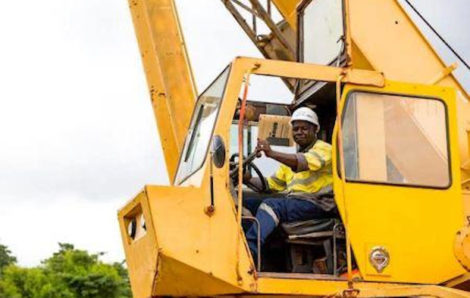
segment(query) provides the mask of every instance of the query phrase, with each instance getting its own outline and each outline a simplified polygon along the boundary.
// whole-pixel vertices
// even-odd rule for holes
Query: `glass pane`
[[[250,75],[250,82],[248,92],[247,100],[254,102],[259,102],[281,104],[292,104],[294,96],[280,77],[257,75]],[[239,97],[243,99],[244,88],[241,88]]]
[[[197,102],[191,123],[186,139],[176,178],[176,184],[180,183],[201,167],[206,156],[220,106],[229,72],[228,67],[210,86],[199,98]]]
[[[346,177],[350,180],[355,180],[438,187],[446,187],[450,183],[447,144],[446,119],[445,105],[437,100],[358,92],[354,92],[349,95],[343,119],[343,141]]]
[[[343,24],[342,0],[314,0],[305,8],[303,16],[303,62],[325,65],[328,65],[335,61],[339,55],[342,48]]]

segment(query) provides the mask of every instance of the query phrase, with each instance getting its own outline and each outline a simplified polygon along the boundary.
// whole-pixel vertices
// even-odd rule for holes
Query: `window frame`
[[[298,28],[297,32],[296,55],[296,61],[300,63],[304,63],[304,18],[305,10],[314,0],[303,0],[297,8],[297,20]],[[315,93],[326,85],[326,82],[321,81],[307,80],[303,80],[299,79],[297,81],[294,93],[296,100],[304,97],[306,93],[313,89],[314,90],[310,95]],[[328,63],[324,66],[335,66],[342,67],[346,65],[347,61],[347,47],[346,42],[347,41],[343,40],[342,50],[340,55],[335,57]],[[341,0],[342,15],[343,27],[343,38],[345,38],[347,31],[346,19],[345,4],[345,0]]]
[[[208,154],[214,132],[217,125],[220,112],[223,102],[227,88],[228,83],[230,79],[232,65],[230,64],[225,67],[209,85],[200,94],[194,106],[194,110],[192,112],[191,120],[188,127],[185,139],[183,146],[183,149],[180,154],[176,173],[173,179],[173,184],[180,186],[203,167]],[[184,178],[177,180],[179,171],[182,163],[186,158],[187,152],[187,144],[189,147],[190,143],[186,144],[186,141],[189,136],[188,134],[190,130],[193,125],[193,120],[196,115],[198,111],[196,108],[203,94],[210,89],[213,85],[225,72],[228,72],[226,81],[225,81],[222,93],[221,94],[220,101],[217,113],[215,117],[215,121],[212,129],[209,142],[205,152],[204,157],[199,165],[195,167],[192,171],[185,175]]]
[[[305,0],[297,7],[297,22],[298,26],[297,37],[297,62],[304,63],[304,37],[303,39],[304,33],[304,18],[305,10],[314,0]],[[346,59],[345,55],[347,51],[345,45],[345,41],[343,41],[343,45],[341,53],[339,56],[340,60],[339,65],[344,66]],[[343,38],[346,33],[346,24],[345,20],[346,14],[344,9],[345,5],[344,0],[341,0],[342,11],[343,31]],[[325,64],[325,66],[330,66],[335,65],[338,61],[338,56],[334,57],[329,63]]]
[[[451,161],[452,161],[450,144],[449,123],[449,118],[448,107],[446,103],[442,98],[430,96],[424,96],[394,92],[377,92],[355,88],[351,88],[345,95],[345,100],[341,114],[341,125],[342,131],[344,131],[343,126],[345,115],[345,111],[352,94],[357,92],[381,95],[398,96],[403,97],[438,101],[442,103],[444,108],[445,118],[446,145],[447,153],[448,182],[447,185],[441,186],[436,186],[416,184],[395,183],[380,181],[371,181],[351,179],[346,177],[346,183],[354,183],[361,184],[380,185],[393,186],[411,188],[446,190],[451,188],[453,184],[452,167]],[[342,178],[341,172],[340,150],[338,144],[339,134],[335,141],[337,149],[336,152],[337,164],[336,168],[337,174],[340,179]]]

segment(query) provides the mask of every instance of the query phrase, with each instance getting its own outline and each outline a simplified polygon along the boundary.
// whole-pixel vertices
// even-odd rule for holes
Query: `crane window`
[[[346,177],[348,181],[362,181],[393,184],[445,188],[450,185],[450,176],[448,146],[446,108],[443,102],[439,100],[360,92],[351,92],[348,97],[343,118],[343,143]]]
[[[199,97],[187,136],[185,142],[184,148],[181,157],[175,181],[179,185],[196,171],[201,168],[208,150],[209,144],[212,136],[221,102],[224,92],[229,72],[228,67]]]
[[[302,5],[300,15],[300,27],[299,34],[301,61],[307,63],[326,65],[334,64],[343,51],[343,45],[342,38],[344,34],[343,13],[343,9],[342,0],[316,0],[312,1],[307,1]]]

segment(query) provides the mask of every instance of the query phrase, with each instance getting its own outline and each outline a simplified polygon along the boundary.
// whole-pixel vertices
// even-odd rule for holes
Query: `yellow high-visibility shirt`
[[[267,180],[270,190],[277,192],[287,191],[288,193],[313,194],[318,192],[323,189],[330,188],[330,190],[333,181],[332,174],[332,149],[331,145],[318,139],[313,146],[305,152],[301,152],[297,153],[298,163],[298,171],[294,172],[291,168],[283,164],[279,168],[271,177],[267,178]]]

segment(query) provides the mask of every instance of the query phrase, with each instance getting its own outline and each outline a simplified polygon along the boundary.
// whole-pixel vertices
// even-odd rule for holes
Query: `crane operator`
[[[275,174],[266,179],[270,192],[286,192],[286,196],[278,198],[248,198],[244,200],[244,206],[252,212],[260,223],[260,237],[262,246],[266,239],[280,223],[335,217],[337,216],[337,210],[332,191],[332,152],[331,145],[317,138],[317,134],[320,128],[318,117],[314,111],[306,107],[301,107],[294,111],[290,121],[294,140],[297,145],[297,153],[289,154],[273,150],[267,141],[259,139],[256,149],[258,153],[264,152],[265,156],[281,163]],[[253,257],[257,256],[257,228],[253,225],[246,231],[246,237]],[[257,185],[261,185],[259,178],[253,178],[248,170],[244,177],[244,181]]]

